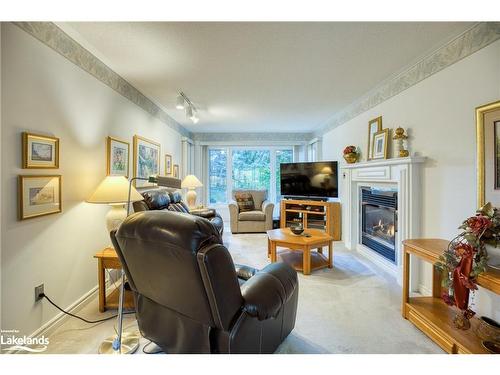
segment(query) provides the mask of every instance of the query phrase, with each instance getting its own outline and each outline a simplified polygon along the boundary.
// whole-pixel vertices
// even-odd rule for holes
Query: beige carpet
[[[441,349],[410,323],[403,319],[400,312],[401,292],[394,279],[356,253],[345,250],[341,243],[336,243],[334,249],[334,268],[319,270],[308,276],[299,275],[299,303],[296,326],[292,333],[278,349],[276,353],[443,353]],[[96,353],[100,341],[112,334],[115,320],[91,326],[74,319],[69,319],[51,335],[47,353]],[[235,262],[261,268],[268,264],[267,253],[267,238],[265,234],[245,234],[233,235],[229,233],[224,235],[225,244],[229,248]],[[97,319],[114,313],[99,314],[97,308],[97,299],[95,299],[78,313],[90,319]],[[132,329],[137,328],[133,315],[128,315],[124,324]],[[141,346],[138,353],[142,353],[142,349],[148,341],[141,338]],[[148,345],[147,351],[155,351],[155,345]]]

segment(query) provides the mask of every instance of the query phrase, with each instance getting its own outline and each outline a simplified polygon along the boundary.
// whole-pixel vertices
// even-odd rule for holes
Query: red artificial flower
[[[454,248],[455,254],[459,257],[461,258],[466,257],[472,257],[473,255],[476,251],[476,249],[470,245],[465,243],[458,243]]]
[[[477,216],[470,217],[467,221],[467,225],[471,232],[476,236],[480,236],[484,231],[492,226],[492,222],[490,218],[481,215],[477,215]]]
[[[356,147],[351,145],[352,146],[348,146],[343,150],[343,154],[355,153],[356,149]]]

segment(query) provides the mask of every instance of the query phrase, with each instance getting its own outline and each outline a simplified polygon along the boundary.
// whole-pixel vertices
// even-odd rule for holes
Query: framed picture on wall
[[[161,147],[159,143],[147,139],[138,135],[134,135],[133,141],[134,157],[134,167],[133,169],[134,177],[147,178],[153,175],[160,175],[160,155]],[[151,184],[145,181],[139,181],[135,180],[135,186],[138,187],[151,186]]]
[[[23,132],[22,135],[22,167],[25,169],[55,169],[59,168],[59,138],[54,137]]]
[[[376,133],[382,131],[382,118],[381,116],[369,121],[368,126],[368,141],[367,156],[367,160],[371,160],[372,158],[373,144],[373,138]]]
[[[389,129],[384,129],[376,133],[373,135],[372,148],[373,146],[372,153],[372,159],[376,160],[377,159],[387,159],[388,155],[388,147],[389,133]]]
[[[61,175],[21,175],[18,177],[19,201],[19,219],[22,220],[62,212],[61,193]]]
[[[174,163],[173,170],[173,177],[175,178],[179,178],[179,165],[175,164]]]
[[[129,169],[129,150],[130,146],[128,142],[124,141],[111,137],[107,137],[106,145],[107,144],[106,150],[107,156],[107,175],[118,176],[124,176],[128,179]]]
[[[165,172],[166,176],[171,176],[173,172],[172,163],[172,157],[170,154],[166,154],[165,157]]]
[[[477,200],[478,208],[490,201],[494,207],[500,207],[500,100],[477,108],[476,113],[477,169]]]

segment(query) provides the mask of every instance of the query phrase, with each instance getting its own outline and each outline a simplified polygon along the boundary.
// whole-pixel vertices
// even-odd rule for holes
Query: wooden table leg
[[[333,242],[329,242],[328,247],[328,268],[333,268]]]
[[[269,259],[271,255],[271,242],[269,238],[268,239],[268,247],[267,252],[268,250],[267,255]]]
[[[105,275],[105,268],[104,270],[102,259],[98,259],[98,285],[99,289],[98,293],[99,297],[99,311],[103,313],[106,309],[106,296]]]
[[[270,247],[271,247],[270,251],[271,259],[270,259],[272,263],[276,262],[277,260],[276,247],[276,243],[274,241],[270,241]]]
[[[310,275],[311,271],[311,258],[310,249],[307,245],[303,250],[303,274],[306,275]]]
[[[407,311],[406,304],[409,300],[409,280],[410,274],[409,276],[410,266],[410,255],[404,248],[403,253],[403,277],[402,300],[402,314],[403,318],[407,319]]]

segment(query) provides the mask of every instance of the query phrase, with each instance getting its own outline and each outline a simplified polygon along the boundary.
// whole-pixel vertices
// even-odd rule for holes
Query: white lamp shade
[[[101,204],[123,204],[128,202],[129,182],[124,176],[107,176],[99,185],[92,195],[88,198],[87,202]],[[132,186],[131,189],[130,200],[131,202],[140,201],[144,199],[142,195]]]
[[[181,184],[181,187],[184,188],[195,188],[202,187],[203,185],[196,176],[192,175],[189,175],[185,177]]]

